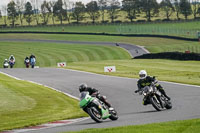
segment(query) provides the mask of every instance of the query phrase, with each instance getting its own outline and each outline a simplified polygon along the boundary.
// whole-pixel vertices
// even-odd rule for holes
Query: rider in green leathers
[[[88,94],[97,98],[103,102],[110,108],[111,108],[111,104],[107,102],[106,98],[104,97],[106,96],[101,96],[98,90],[94,88],[88,87],[87,84],[83,83],[79,86],[79,90],[80,92],[87,91],[90,93]]]

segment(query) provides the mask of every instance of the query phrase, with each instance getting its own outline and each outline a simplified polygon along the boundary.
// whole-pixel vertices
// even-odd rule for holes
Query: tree
[[[102,18],[102,20],[103,24],[105,20],[104,21],[105,16],[105,12],[107,7],[107,1],[105,0],[98,0],[98,4]]]
[[[119,8],[120,4],[118,0],[110,0],[109,3],[108,13],[112,23],[115,21],[113,20],[118,18]]]
[[[39,7],[40,7],[38,2],[40,1],[38,0],[28,0],[31,1],[32,6],[31,4],[33,11],[33,17],[36,22],[37,25],[39,25],[39,21],[40,17],[39,10],[40,10]]]
[[[17,0],[16,3],[16,8],[20,21],[21,25],[23,25],[23,17],[24,3],[25,3],[24,0]]]
[[[178,0],[174,0],[174,9],[176,13],[177,20],[180,20],[179,16],[180,10],[180,1]]]
[[[180,0],[180,10],[181,14],[183,14],[184,15],[186,20],[187,20],[187,17],[192,14],[192,11],[190,2],[187,0]]]
[[[139,7],[140,5],[139,0],[123,0],[122,3],[122,10],[126,11],[128,16],[127,15],[128,20],[129,18],[132,23],[134,18],[135,20],[136,18],[137,13],[141,12],[140,11]]]
[[[68,10],[72,10],[73,8],[74,3],[68,0],[63,0],[64,2],[63,1],[64,7],[65,12],[64,19],[68,21],[69,24],[72,16],[72,13],[70,12],[68,12]]]
[[[199,12],[199,8],[200,8],[199,4],[199,0],[192,0],[192,13],[194,17],[195,20],[196,18],[196,16]]]
[[[7,23],[7,7],[8,6],[4,5],[2,7],[2,13],[4,21],[4,24],[6,27]]]
[[[60,21],[60,24],[64,23],[63,22],[63,17],[65,14],[65,12],[63,8],[63,4],[62,0],[58,0],[55,4],[53,8],[53,12],[55,16],[57,16]]]
[[[2,17],[2,13],[0,9],[0,20]]]
[[[99,18],[99,8],[96,1],[93,1],[89,2],[86,6],[86,10],[92,20],[92,23],[95,23],[95,20]]]
[[[73,16],[73,20],[74,18],[77,22],[78,23],[82,20],[84,19],[85,11],[85,5],[81,2],[76,2],[75,5],[72,16]]]
[[[48,2],[47,1],[43,1],[42,5],[41,6],[41,13],[43,20],[43,24],[47,24],[48,22],[49,17],[51,12],[51,8]]]
[[[8,3],[7,8],[8,15],[8,19],[10,19],[12,23],[12,26],[15,26],[15,22],[17,18],[18,15],[16,9],[16,5],[14,1],[10,1],[12,2]]]
[[[143,12],[145,12],[147,20],[147,21],[151,21],[151,17],[152,17],[159,13],[159,6],[156,0],[141,0],[141,8]]]
[[[166,19],[169,20],[169,18],[175,10],[173,5],[172,4],[171,0],[162,0],[161,4],[160,2],[161,9],[165,12],[166,16]]]
[[[51,16],[53,24],[54,26],[55,22],[55,15],[53,11],[53,7],[54,7],[56,2],[52,1],[50,1],[49,4],[51,10],[50,11]]]
[[[29,26],[32,21],[33,13],[32,6],[30,2],[27,2],[25,5],[25,9],[24,16],[28,24],[29,24]]]

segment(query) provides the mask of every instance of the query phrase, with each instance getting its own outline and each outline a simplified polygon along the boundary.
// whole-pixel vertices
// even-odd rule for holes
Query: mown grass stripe
[[[5,57],[7,58],[12,54],[16,57],[16,62],[15,67],[25,67],[24,63],[24,59],[27,55],[28,56],[33,53],[36,57],[36,62],[40,67],[51,66],[56,66],[56,63],[62,61],[70,62],[85,61],[105,60],[116,59],[127,59],[131,57],[125,56],[129,54],[124,50],[116,47],[105,46],[89,45],[68,44],[50,43],[43,42],[45,43],[39,42],[38,43],[32,42],[0,42],[0,50],[1,56],[0,64],[1,68],[3,66],[3,62]],[[120,54],[120,53],[124,53],[125,54]]]

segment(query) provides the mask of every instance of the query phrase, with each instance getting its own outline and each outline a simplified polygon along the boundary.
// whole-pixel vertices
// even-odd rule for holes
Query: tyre
[[[111,115],[109,118],[112,120],[117,120],[118,118],[118,117],[117,113],[115,109],[114,109],[110,111],[109,111]]]
[[[159,101],[156,96],[154,96],[150,98],[150,101],[153,107],[158,111],[164,110],[163,109]]]
[[[101,123],[102,121],[102,119],[101,112],[94,107],[91,107],[90,109],[89,107],[87,111],[91,118],[98,123]]]
[[[171,109],[172,107],[172,103],[170,101],[166,101],[166,105],[165,108],[167,109]]]

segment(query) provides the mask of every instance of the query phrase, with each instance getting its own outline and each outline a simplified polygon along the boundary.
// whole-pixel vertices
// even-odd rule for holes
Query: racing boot
[[[156,85],[157,89],[169,100],[172,99],[168,96],[167,96],[165,91],[161,85]]]
[[[171,98],[170,97],[166,95],[166,93],[163,88],[159,90],[161,91],[160,92],[169,100],[171,100]]]
[[[109,110],[113,110],[113,108],[112,108],[110,103],[107,101],[105,96],[100,96],[100,100],[106,104],[107,107],[108,105]]]

